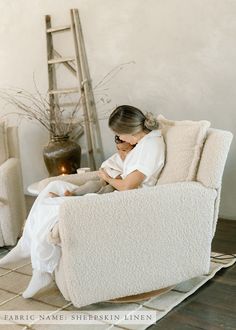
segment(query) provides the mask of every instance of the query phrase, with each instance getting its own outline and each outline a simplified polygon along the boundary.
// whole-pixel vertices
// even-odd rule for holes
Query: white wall
[[[235,122],[236,92],[236,68],[235,64],[236,54],[235,40],[236,32],[236,2],[232,0],[138,0],[56,0],[0,0],[1,19],[0,30],[0,87],[16,86],[34,91],[32,75],[34,71],[40,90],[45,92],[47,88],[46,43],[45,39],[44,14],[52,15],[54,26],[67,24],[69,20],[69,8],[79,8],[85,39],[91,74],[94,83],[100,80],[103,76],[117,65],[134,60],[136,64],[126,66],[108,86],[112,101],[108,106],[98,108],[99,116],[104,118],[104,113],[108,114],[114,106],[120,104],[132,104],[146,111],[164,114],[167,118],[200,120],[205,119],[211,121],[212,127],[228,130],[236,134]],[[31,183],[48,175],[42,159],[42,147],[48,140],[48,134],[38,126],[27,122],[20,125],[20,140],[25,188]],[[236,219],[236,174],[234,170],[236,163],[236,142],[233,141],[224,174],[220,216],[230,219]],[[106,120],[101,120],[102,134],[106,158],[116,150]],[[72,50],[68,37],[60,35],[56,41],[57,49],[66,55],[71,55]],[[61,81],[65,86],[71,81],[63,73]]]

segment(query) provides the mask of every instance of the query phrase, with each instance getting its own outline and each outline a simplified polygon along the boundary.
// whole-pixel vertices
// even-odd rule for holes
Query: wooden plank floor
[[[213,330],[224,329],[231,330],[236,329],[236,265],[234,265],[229,268],[221,270],[209,281],[192,295],[174,309],[156,324],[149,327],[148,330],[154,330],[158,329],[167,330],[187,330],[200,329]],[[216,252],[231,253],[236,254],[236,221],[234,221],[219,219],[218,221],[216,233],[212,245],[212,251]]]
[[[156,324],[149,327],[148,330],[154,330],[158,329],[165,330],[189,330],[198,329],[215,330],[222,329],[227,330],[236,329],[236,264],[227,269],[220,270],[214,277],[183,302],[175,308]],[[218,221],[216,233],[212,245],[212,251],[232,254],[236,254],[236,220],[234,221],[219,219]],[[34,201],[34,197],[26,196],[27,209],[29,211]]]

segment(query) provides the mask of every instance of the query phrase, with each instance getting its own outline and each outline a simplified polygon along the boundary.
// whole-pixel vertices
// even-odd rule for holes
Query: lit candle
[[[61,166],[61,172],[62,174],[60,175],[64,176],[66,171],[65,167],[63,166]]]

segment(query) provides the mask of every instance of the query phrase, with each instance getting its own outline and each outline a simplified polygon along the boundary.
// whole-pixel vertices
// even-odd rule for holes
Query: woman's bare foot
[[[55,198],[53,197],[61,197],[59,195],[52,192],[49,192],[48,196],[49,194],[49,197]]]

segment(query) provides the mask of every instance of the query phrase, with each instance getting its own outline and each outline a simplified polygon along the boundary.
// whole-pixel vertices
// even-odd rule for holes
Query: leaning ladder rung
[[[57,27],[53,28],[50,28],[46,30],[48,34],[49,33],[50,33],[62,31],[71,29],[71,26],[70,25],[66,25],[66,26]]]
[[[68,57],[64,58],[60,57],[62,58],[50,59],[48,62],[48,64],[53,64],[66,62],[73,61],[76,59],[73,57]]]
[[[75,88],[66,89],[56,90],[51,90],[47,93],[52,94],[63,94],[72,93],[76,93],[80,91],[81,90],[77,87]]]

